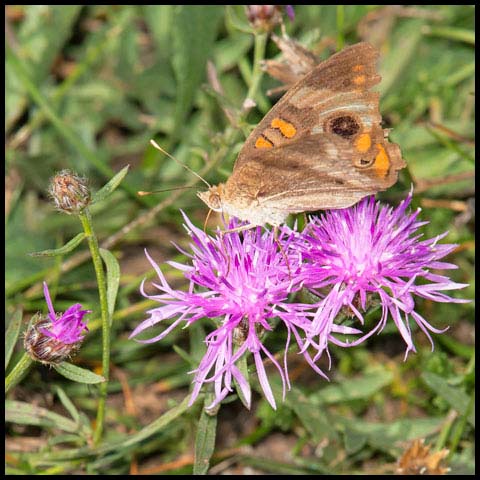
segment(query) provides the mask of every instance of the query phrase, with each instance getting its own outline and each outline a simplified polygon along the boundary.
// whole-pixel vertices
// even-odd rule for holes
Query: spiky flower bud
[[[55,313],[48,290],[47,284],[44,282],[44,292],[49,312],[48,316],[38,316],[33,318],[31,324],[27,330],[24,339],[24,345],[25,349],[32,359],[45,364],[54,365],[58,364],[75,354],[78,350],[84,338],[82,335],[83,331],[88,329],[82,318],[91,311],[82,309],[82,305],[78,304],[72,305],[62,314]]]
[[[87,179],[79,176],[75,173],[69,170],[62,170],[51,179],[49,189],[49,193],[54,202],[57,209],[67,214],[79,214],[88,206],[91,200],[91,196],[90,191],[87,185]]]
[[[253,27],[257,30],[267,31],[267,32],[271,31],[274,27],[282,22],[282,10],[284,6],[289,17],[293,20],[294,16],[293,8],[290,4],[286,6],[282,5],[246,5],[246,12],[248,20]]]

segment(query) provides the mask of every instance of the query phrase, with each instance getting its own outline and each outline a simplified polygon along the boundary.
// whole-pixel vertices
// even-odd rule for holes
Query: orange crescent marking
[[[365,66],[360,64],[358,65],[356,65],[352,67],[352,71],[356,72],[360,72],[364,70],[365,68]]]
[[[357,85],[362,85],[366,82],[366,78],[365,75],[359,75],[353,78],[353,83],[355,83]]]
[[[371,137],[369,133],[363,133],[356,139],[355,144],[356,149],[360,152],[363,153],[367,152],[370,149],[371,145]]]
[[[291,138],[295,136],[297,131],[294,125],[279,118],[274,118],[271,123],[271,127],[274,128],[278,128],[283,135],[288,138]]]
[[[273,144],[265,138],[263,136],[259,136],[255,143],[255,148],[272,148],[273,146]]]
[[[378,176],[382,178],[386,176],[390,167],[390,160],[386,151],[384,147],[380,144],[375,144],[379,152],[375,158],[374,166],[375,172]]]

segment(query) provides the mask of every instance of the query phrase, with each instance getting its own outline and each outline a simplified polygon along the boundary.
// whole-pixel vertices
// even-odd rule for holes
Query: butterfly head
[[[197,193],[198,197],[211,209],[217,212],[222,211],[222,202],[223,188],[223,184],[218,184],[220,185],[215,185],[210,187],[207,191]]]

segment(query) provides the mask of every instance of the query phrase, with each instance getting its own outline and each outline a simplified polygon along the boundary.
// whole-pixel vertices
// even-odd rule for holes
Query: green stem
[[[476,393],[472,392],[469,403],[466,410],[464,414],[454,428],[452,433],[450,446],[449,448],[450,452],[447,458],[451,458],[455,453],[463,434],[464,433],[468,418],[474,406],[475,402],[475,394]]]
[[[27,372],[31,365],[32,365],[33,361],[27,353],[24,353],[21,358],[12,370],[5,380],[5,394],[13,387],[19,383]]]
[[[435,451],[439,451],[444,448],[446,444],[456,417],[456,412],[452,409],[447,416],[443,426],[439,434],[435,447]]]
[[[94,437],[95,444],[98,444],[101,438],[103,430],[105,415],[105,408],[109,375],[110,349],[110,331],[106,284],[104,271],[100,254],[98,242],[97,238],[94,233],[89,209],[85,209],[79,216],[87,238],[97,279],[99,294],[102,324],[102,374],[105,380],[100,386],[100,395],[97,413],[96,426]]]
[[[267,33],[256,33],[255,36],[254,51],[254,55],[252,77],[249,89],[246,98],[254,100],[260,100],[256,98],[258,94],[258,90],[263,76],[263,71],[261,67],[261,61],[265,58],[266,46],[268,35]]]
[[[450,452],[448,458],[451,458],[456,451],[461,439],[467,424],[470,415],[474,407],[475,401],[475,393],[474,390],[471,394],[469,403],[466,410],[463,415],[455,426],[452,426],[452,432],[450,436],[450,443],[449,448]],[[471,355],[469,362],[465,369],[464,378],[465,383],[469,383],[468,377],[474,376],[475,366],[475,355],[474,351]]]

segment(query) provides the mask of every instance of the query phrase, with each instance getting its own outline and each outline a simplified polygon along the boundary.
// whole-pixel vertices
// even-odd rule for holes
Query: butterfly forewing
[[[368,43],[360,43],[345,49],[318,65],[289,90],[270,111],[249,136],[237,159],[232,174],[216,195],[226,212],[255,224],[269,223],[280,224],[288,213],[348,207],[366,196],[387,188],[396,182],[399,169],[405,166],[398,146],[387,141],[387,131],[382,129],[379,108],[379,94],[369,90],[381,80],[376,71],[378,51]]]

